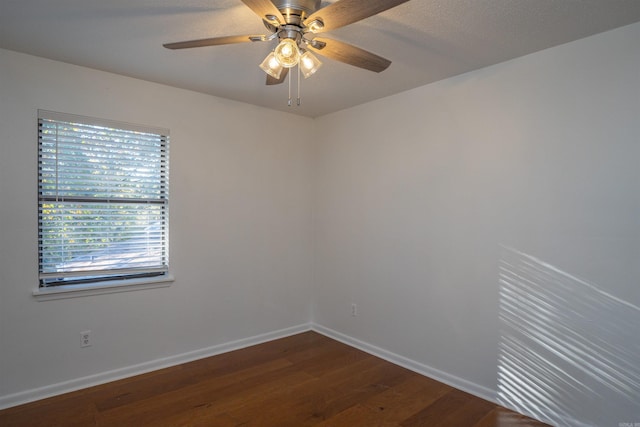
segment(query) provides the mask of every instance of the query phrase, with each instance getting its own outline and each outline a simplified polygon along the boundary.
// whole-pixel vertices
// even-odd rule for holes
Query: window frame
[[[38,286],[32,293],[39,300],[55,299],[153,288],[170,286],[174,279],[169,270],[169,129],[139,125],[123,122],[38,109],[37,123],[38,161]],[[43,221],[42,206],[52,199],[43,190],[44,174],[41,167],[42,163],[43,141],[40,124],[44,121],[56,121],[90,127],[105,128],[109,131],[135,132],[156,135],[161,142],[158,150],[160,168],[157,177],[162,189],[157,199],[150,198],[147,203],[160,206],[161,228],[161,261],[154,266],[120,270],[114,265],[110,270],[103,270],[104,274],[93,274],[88,279],[85,273],[59,273],[59,277],[66,276],[60,282],[46,283],[47,278],[55,274],[44,267],[43,255],[44,245],[41,233]],[[79,202],[98,205],[105,202],[110,196],[90,198]],[[124,203],[135,208],[135,201],[128,200]],[[85,276],[82,280],[68,279],[73,276]],[[59,161],[57,151],[55,163],[57,167]],[[92,188],[92,195],[99,193]],[[68,201],[75,202],[73,195]],[[99,269],[94,269],[94,273]],[[117,274],[121,271],[122,275]]]

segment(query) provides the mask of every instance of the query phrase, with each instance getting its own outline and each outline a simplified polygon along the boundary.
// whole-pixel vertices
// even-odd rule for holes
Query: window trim
[[[84,284],[62,285],[47,287],[38,287],[32,291],[32,295],[39,301],[43,301],[64,299],[90,296],[143,290],[169,287],[175,280],[174,275],[170,274],[148,278],[129,278],[125,279],[100,282],[95,282],[91,284]]]
[[[53,300],[132,291],[165,287],[169,287],[175,279],[170,270],[170,265],[166,264],[162,269],[155,272],[149,270],[149,275],[125,277],[101,278],[97,276],[95,281],[80,282],[50,286],[43,286],[41,277],[43,273],[39,273],[38,287],[32,291],[32,295],[39,301]],[[156,134],[166,138],[166,143],[168,143],[170,133],[168,129],[97,118],[38,109],[37,113],[38,123],[42,120],[47,120],[82,123],[91,126],[103,127],[136,132]],[[165,200],[167,227],[169,224],[169,203]],[[38,148],[40,145],[40,135],[38,131]],[[38,271],[40,271],[40,260],[38,260]],[[38,172],[38,185],[40,185],[40,177]],[[42,201],[39,196],[38,207]],[[168,242],[165,250],[169,250]]]

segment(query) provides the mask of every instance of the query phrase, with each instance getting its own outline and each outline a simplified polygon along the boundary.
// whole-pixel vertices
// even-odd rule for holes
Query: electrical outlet
[[[91,335],[91,331],[87,330],[80,333],[81,337],[81,341],[80,346],[83,347],[88,347],[92,345]]]
[[[351,306],[351,314],[353,317],[357,316],[357,305],[354,303],[352,303]]]

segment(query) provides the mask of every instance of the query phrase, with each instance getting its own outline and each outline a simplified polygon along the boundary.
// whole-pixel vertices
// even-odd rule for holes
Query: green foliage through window
[[[39,253],[41,286],[160,274],[166,274],[168,267],[168,132],[100,120],[43,111],[39,111]]]

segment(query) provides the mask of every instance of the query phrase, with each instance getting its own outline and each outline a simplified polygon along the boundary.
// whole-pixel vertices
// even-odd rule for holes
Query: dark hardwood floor
[[[279,426],[368,426],[422,426],[481,427],[541,426],[545,425],[453,388],[313,332],[301,334],[236,351],[0,411],[0,426]]]

